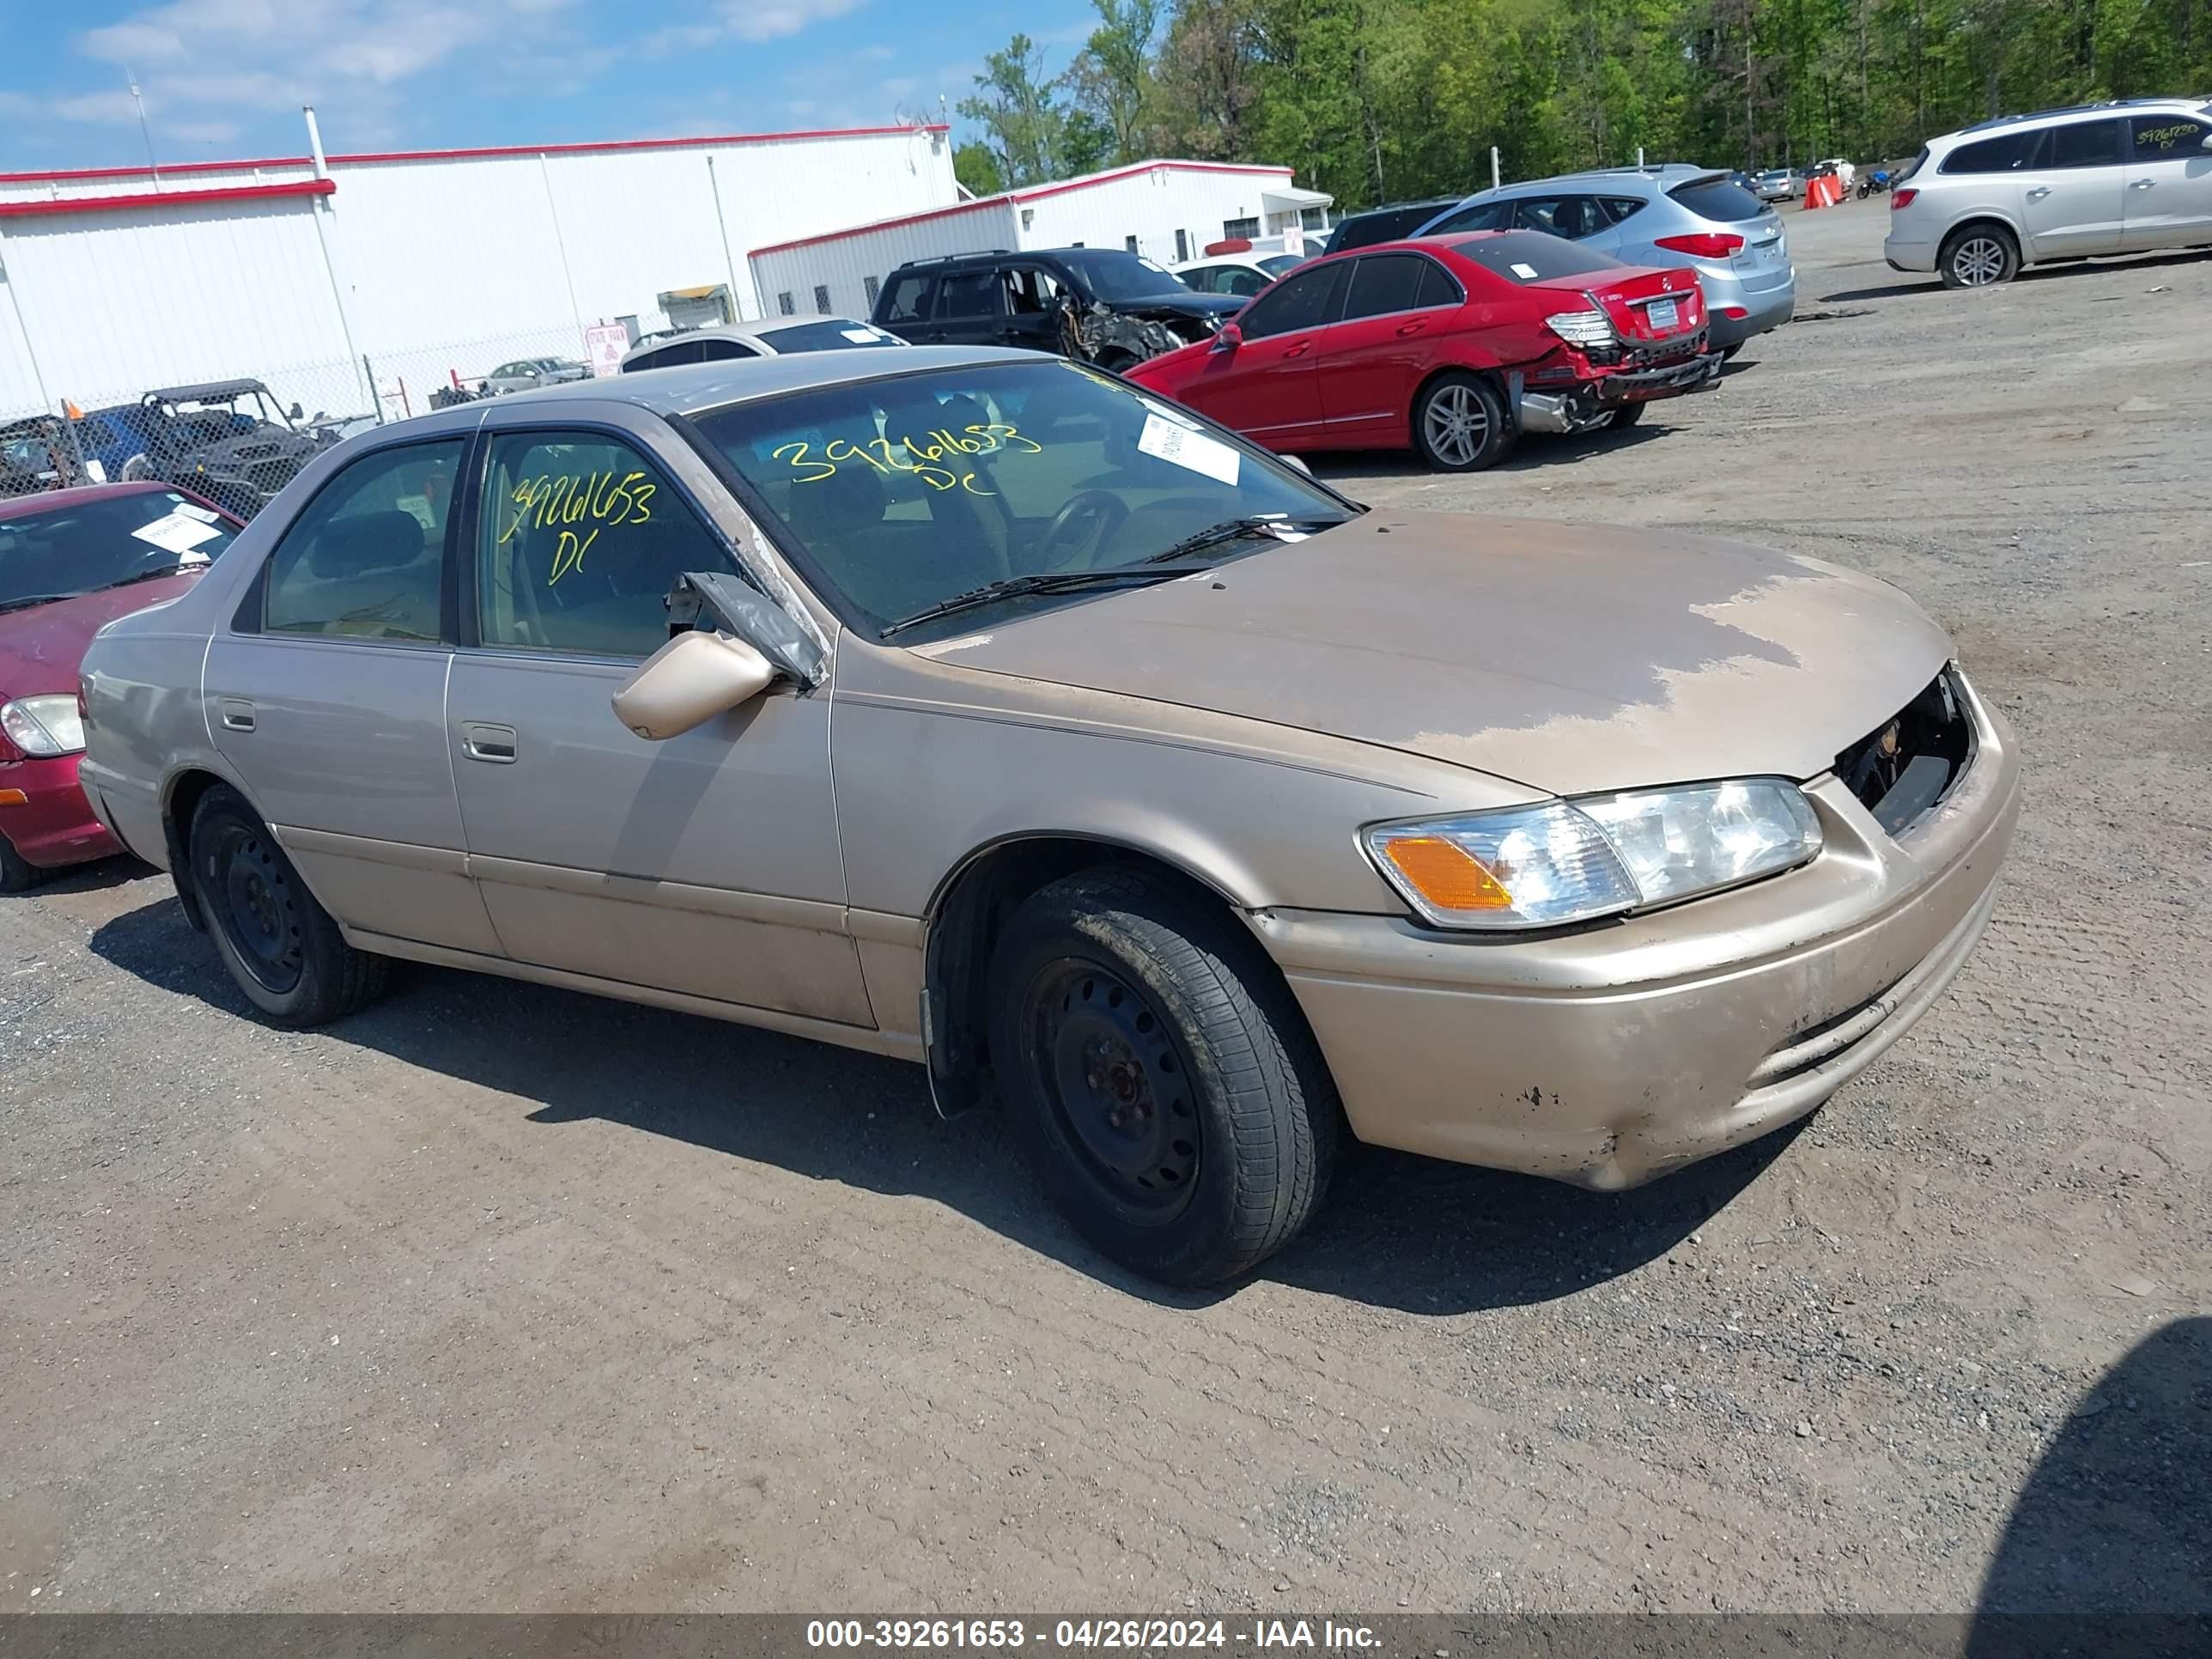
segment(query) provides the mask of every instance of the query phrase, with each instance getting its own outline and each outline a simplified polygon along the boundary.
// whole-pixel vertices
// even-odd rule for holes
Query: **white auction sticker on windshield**
[[[133,536],[170,552],[185,555],[219,533],[216,526],[174,511],[131,532]]]
[[[1149,412],[1137,446],[1140,451],[1233,487],[1238,480],[1241,459],[1238,451],[1206,434]]]
[[[1200,429],[1198,422],[1194,416],[1140,395],[1139,400],[1147,410],[1162,417],[1195,431]]]
[[[856,327],[840,330],[843,337],[850,342],[860,344],[871,344],[881,340],[885,337],[878,331],[868,327]]]
[[[173,508],[173,514],[181,514],[204,524],[219,525],[222,517],[216,510],[191,502],[178,501]]]
[[[1524,263],[1514,263],[1511,266],[1513,272],[1518,276],[1525,280],[1535,280],[1539,274],[1534,266]]]

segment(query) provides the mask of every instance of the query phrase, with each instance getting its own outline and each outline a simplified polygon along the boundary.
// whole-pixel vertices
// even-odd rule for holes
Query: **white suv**
[[[2212,106],[2192,99],[2135,100],[1999,118],[1929,141],[1893,189],[1885,258],[1897,270],[1938,272],[1947,287],[1978,287],[2009,281],[2025,263],[2212,244]]]

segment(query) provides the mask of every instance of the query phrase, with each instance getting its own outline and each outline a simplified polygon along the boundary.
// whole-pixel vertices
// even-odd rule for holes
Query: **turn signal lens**
[[[1440,927],[1522,929],[1561,926],[1626,909],[1638,902],[1642,895],[1597,823],[1564,801],[1419,823],[1375,826],[1364,833],[1365,844],[1381,872],[1424,918]]]
[[[1512,897],[1483,864],[1455,842],[1436,836],[1411,836],[1385,842],[1382,853],[1404,878],[1439,909],[1463,911],[1510,909]]]

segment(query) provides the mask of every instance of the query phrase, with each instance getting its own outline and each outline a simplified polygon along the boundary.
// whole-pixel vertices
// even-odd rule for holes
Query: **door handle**
[[[2051,194],[2050,187],[2039,185],[2030,189],[2025,192],[2026,199],[2032,201],[2039,200]]]
[[[1395,331],[1398,337],[1408,337],[1422,331],[1425,327],[1425,321],[1414,321],[1400,325]]]
[[[508,726],[465,721],[461,726],[463,752],[471,759],[492,763],[514,763],[517,758],[517,734],[515,729]]]
[[[255,729],[255,711],[252,702],[240,699],[222,699],[219,705],[222,724],[226,730],[239,732],[250,732]]]
[[[1285,360],[1288,360],[1301,357],[1307,354],[1311,349],[1310,343],[1302,343],[1285,349],[1282,356]]]
[[[2152,179],[2141,179],[2131,182],[2130,188],[2138,191],[2147,190],[2152,188],[2155,181]]]

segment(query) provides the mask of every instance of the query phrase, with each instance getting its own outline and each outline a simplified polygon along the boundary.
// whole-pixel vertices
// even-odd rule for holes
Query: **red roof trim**
[[[753,250],[753,257],[840,240],[853,236],[924,222],[956,214],[1026,203],[1084,190],[1158,170],[1188,173],[1240,173],[1287,179],[1295,175],[1292,167],[1167,161],[1135,164],[1083,179],[1001,193],[950,207],[930,210],[767,246]]]
[[[907,131],[948,132],[948,125],[933,123],[918,129],[895,125],[577,143],[332,155],[326,159],[331,167],[428,161],[520,157],[722,146],[800,140],[888,136]],[[83,181],[149,176],[150,170],[143,166],[0,173],[0,184]],[[189,161],[162,166],[161,174],[182,174],[309,167],[310,157],[294,156],[225,161]]]
[[[329,195],[336,191],[335,180],[309,179],[268,185],[5,202],[0,202],[0,217],[100,212],[151,206]]]

